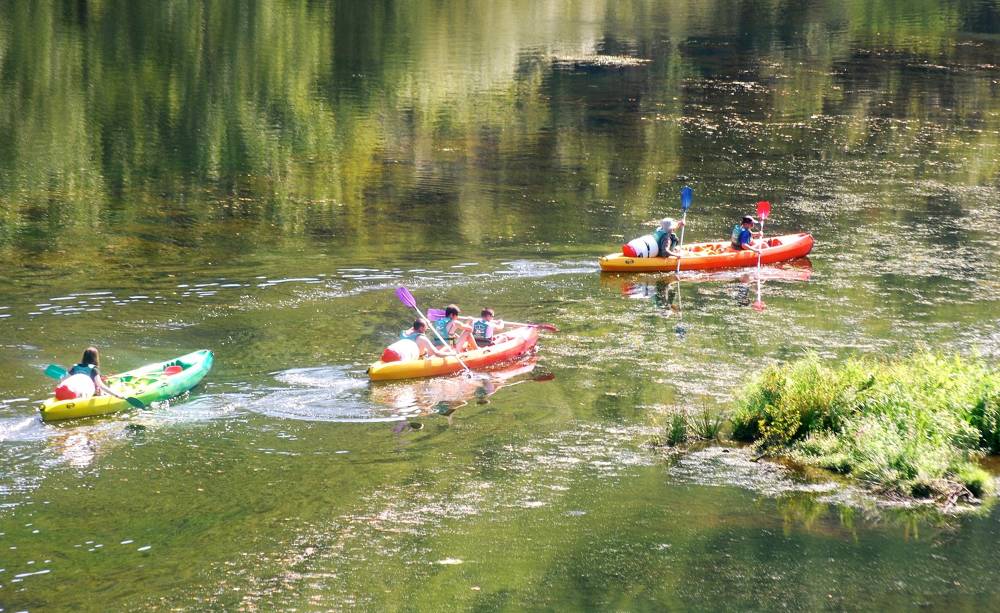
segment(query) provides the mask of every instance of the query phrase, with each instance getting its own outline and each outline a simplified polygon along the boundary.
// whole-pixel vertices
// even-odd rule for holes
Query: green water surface
[[[1000,356],[1000,7],[994,0],[739,1],[632,0],[153,2],[0,2],[0,580],[0,611],[83,610],[989,610],[998,608],[1000,512],[994,505],[956,516],[886,505],[850,482],[750,460],[746,451],[708,445],[677,455],[650,448],[675,411],[727,410],[742,383],[765,364],[815,352],[833,359],[859,353],[894,357],[931,349]],[[364,370],[414,317],[392,295],[397,285],[409,286],[422,306],[494,307],[502,320],[554,322],[561,332],[542,335],[537,354],[483,381],[455,378],[372,385]],[[596,259],[679,212],[679,188],[695,189],[684,240],[718,240],[761,198],[773,203],[767,233],[813,232],[817,245],[808,259],[761,270],[763,312],[756,312],[756,271],[686,275],[677,291],[666,275],[601,276]],[[43,425],[35,408],[52,390],[41,369],[48,363],[72,364],[88,343],[101,347],[103,370],[111,373],[207,347],[216,353],[215,369],[190,396],[163,406],[94,419]]]

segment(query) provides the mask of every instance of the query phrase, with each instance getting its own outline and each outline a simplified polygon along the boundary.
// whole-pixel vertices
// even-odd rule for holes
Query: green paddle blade
[[[62,379],[67,373],[66,369],[56,364],[48,364],[44,369],[44,374],[49,377],[58,380]]]
[[[148,407],[140,400],[134,397],[126,397],[126,402],[133,407],[143,409]]]

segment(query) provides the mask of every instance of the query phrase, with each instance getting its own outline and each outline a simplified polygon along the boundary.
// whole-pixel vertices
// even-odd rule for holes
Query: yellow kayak
[[[513,359],[528,351],[536,344],[538,336],[538,326],[524,326],[498,335],[494,345],[458,354],[470,369],[479,369]],[[368,373],[371,380],[384,380],[418,378],[451,374],[464,369],[456,356],[436,357],[390,362],[377,361],[369,367]]]
[[[105,382],[108,387],[121,395],[138,399],[144,404],[166,400],[187,392],[198,384],[212,367],[214,357],[210,350],[201,350],[166,361],[151,364],[106,378]],[[130,407],[126,400],[108,395],[97,395],[91,397],[66,400],[51,398],[45,401],[40,408],[41,418],[46,422],[107,414]]]

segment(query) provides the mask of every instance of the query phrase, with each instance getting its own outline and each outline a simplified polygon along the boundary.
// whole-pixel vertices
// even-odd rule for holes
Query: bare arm
[[[119,394],[108,387],[100,376],[97,376],[94,381],[96,386],[101,392],[115,397],[121,399],[125,399],[124,395]]]

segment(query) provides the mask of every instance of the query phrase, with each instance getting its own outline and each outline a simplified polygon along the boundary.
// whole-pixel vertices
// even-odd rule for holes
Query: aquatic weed
[[[833,366],[812,355],[786,365],[769,367],[743,390],[732,420],[734,438],[753,442],[765,453],[789,456],[801,462],[850,475],[888,493],[920,497],[934,497],[944,501],[988,495],[994,491],[994,480],[976,464],[984,452],[1000,452],[1000,377],[983,361],[920,351],[905,360],[890,363],[867,359],[851,359]]]
[[[709,441],[715,441],[719,439],[725,422],[725,417],[723,413],[716,409],[712,409],[704,405],[698,414],[688,420],[690,429],[698,438]]]

